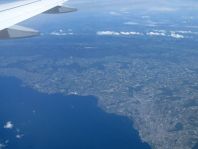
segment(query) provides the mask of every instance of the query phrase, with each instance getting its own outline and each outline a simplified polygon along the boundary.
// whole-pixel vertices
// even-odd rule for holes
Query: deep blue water
[[[51,95],[43,94],[29,88],[20,86],[22,85],[19,80],[12,78],[0,78],[0,142],[2,143],[9,139],[6,149],[149,149],[150,147],[146,144],[141,142],[137,132],[132,126],[131,121],[125,117],[118,116],[106,113],[97,107],[97,99],[91,96],[84,97],[76,96]],[[14,125],[13,129],[4,129],[4,124],[10,120]],[[17,134],[23,136],[19,139],[15,138]]]

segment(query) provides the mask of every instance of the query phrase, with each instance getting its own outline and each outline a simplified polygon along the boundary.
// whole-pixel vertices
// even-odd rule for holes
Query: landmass
[[[148,142],[152,148],[161,149],[189,149],[196,148],[198,141],[198,99],[198,60],[197,62],[198,52],[194,49],[190,49],[178,51],[172,47],[168,51],[155,54],[155,52],[149,52],[145,53],[135,52],[125,55],[114,55],[97,58],[70,57],[62,58],[58,58],[46,57],[42,55],[26,56],[0,56],[0,76],[13,76],[22,80],[25,86],[29,86],[41,92],[49,94],[60,93],[67,95],[75,94],[84,96],[91,95],[98,97],[98,106],[107,112],[116,114],[126,116],[132,120],[135,128],[139,131],[139,134],[143,142]]]

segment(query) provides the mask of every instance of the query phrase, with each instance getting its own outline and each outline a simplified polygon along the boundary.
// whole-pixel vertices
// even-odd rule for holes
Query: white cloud
[[[180,31],[177,32],[173,31],[169,31],[171,32],[164,30],[153,30],[153,31],[145,33],[129,31],[128,32],[122,31],[119,32],[115,31],[98,31],[96,34],[100,36],[136,36],[140,35],[155,36],[171,37],[173,38],[180,39],[185,38],[184,35],[182,35],[183,32],[183,34],[185,33],[192,33],[189,31],[190,32],[186,31]],[[179,32],[181,33],[180,35]]]
[[[20,139],[25,135],[21,134],[17,134],[16,137],[18,139]]]
[[[70,32],[71,33],[67,33],[67,35],[74,35],[74,33]]]
[[[191,31],[175,31],[175,32],[183,34],[193,34],[193,32]]]
[[[139,32],[120,32],[122,36],[123,35],[141,35],[141,33]]]
[[[178,34],[178,32],[172,31],[168,32],[164,30],[154,30],[154,31],[146,33],[146,35],[151,36],[163,36],[170,37],[178,39],[180,39],[184,38],[184,35]],[[182,33],[186,33],[188,32],[182,31],[180,32]]]
[[[35,114],[36,114],[36,110],[33,110],[32,113]]]
[[[149,32],[145,34],[148,34],[146,35],[153,36],[165,36],[167,35],[163,32]]]
[[[78,92],[76,91],[71,91],[71,92],[67,94],[69,95],[78,95]]]
[[[11,121],[8,121],[4,126],[5,129],[12,129],[14,126]]]
[[[110,36],[114,35],[119,36],[121,34],[119,32],[109,31],[99,31],[98,30],[97,35],[105,35],[109,36],[110,34]]]
[[[8,144],[9,142],[9,140],[5,140],[5,144]]]
[[[2,149],[6,147],[6,145],[2,143],[0,143],[0,149]]]
[[[99,31],[98,30],[97,35],[104,36],[122,36],[120,35],[125,36],[139,35],[141,35],[141,33],[139,32],[128,32],[120,31],[122,32],[108,31]]]
[[[57,36],[64,36],[68,34],[64,33],[53,32],[49,34]]]
[[[179,34],[192,34],[197,35],[198,33],[198,32],[194,32],[189,30],[183,30],[179,31],[171,31]]]
[[[171,35],[170,36],[177,39],[181,39],[185,37],[184,36],[180,34],[174,33],[176,32],[171,32]]]
[[[97,47],[89,46],[85,46],[84,49],[95,49]]]
[[[140,23],[130,21],[128,22],[123,23],[126,25],[138,25]]]
[[[110,15],[116,16],[120,16],[121,14],[117,12],[113,11],[109,12]]]
[[[166,33],[168,31],[161,29],[163,30],[154,30],[155,32]]]
[[[70,28],[67,33],[66,31],[65,31],[61,29],[59,31],[55,31],[50,33],[50,35],[59,36],[73,35],[74,35],[74,34]]]

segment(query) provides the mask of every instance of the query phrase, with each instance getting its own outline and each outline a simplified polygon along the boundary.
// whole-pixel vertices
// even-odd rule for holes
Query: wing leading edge
[[[64,7],[63,5],[67,0],[21,0],[23,1],[18,1],[6,4],[4,4],[0,5],[0,39],[15,38],[20,38],[38,35],[39,33],[38,31],[24,27],[16,26],[15,25],[19,23],[35,16],[42,13],[50,13],[48,14],[55,13],[66,13],[74,11],[77,9]]]

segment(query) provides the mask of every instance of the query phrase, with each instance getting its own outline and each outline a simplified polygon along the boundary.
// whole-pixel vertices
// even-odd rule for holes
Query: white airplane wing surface
[[[20,38],[38,35],[39,33],[38,31],[25,27],[15,25],[19,23],[35,16],[42,13],[65,13],[75,11],[77,10],[74,8],[69,8],[62,5],[69,0],[18,0],[13,2],[2,4],[0,4],[0,37],[1,39],[14,38]]]

